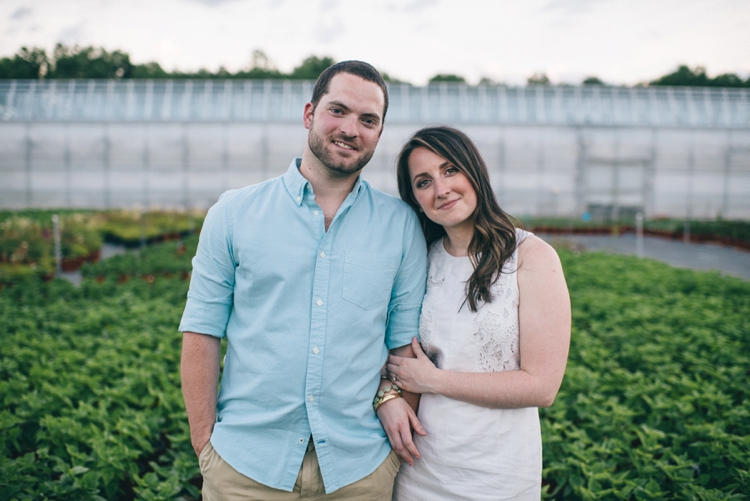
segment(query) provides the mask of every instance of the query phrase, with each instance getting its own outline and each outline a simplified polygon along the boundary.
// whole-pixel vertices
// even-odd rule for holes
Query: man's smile
[[[333,144],[344,149],[350,150],[354,150],[357,149],[352,146],[342,142],[338,141],[333,141]]]

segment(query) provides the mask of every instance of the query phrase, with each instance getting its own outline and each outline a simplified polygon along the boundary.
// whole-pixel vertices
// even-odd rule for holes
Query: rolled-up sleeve
[[[395,348],[409,344],[414,336],[418,336],[419,319],[422,301],[425,293],[426,284],[427,250],[425,240],[416,215],[411,210],[404,228],[402,261],[395,280],[389,307],[388,322],[386,333],[386,344],[389,349]]]
[[[221,198],[208,212],[202,228],[196,255],[193,259],[193,270],[185,308],[179,328],[181,332],[193,332],[223,338],[226,333],[226,328],[233,303],[233,295],[235,280],[235,264],[232,249],[232,223],[225,197]]]

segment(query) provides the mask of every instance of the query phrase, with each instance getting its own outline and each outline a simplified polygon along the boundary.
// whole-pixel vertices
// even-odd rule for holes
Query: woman
[[[491,188],[487,168],[472,140],[458,130],[447,127],[431,127],[417,131],[401,151],[398,161],[398,182],[400,195],[419,215],[429,249],[428,283],[420,320],[421,348],[415,337],[411,345],[418,358],[389,357],[387,368],[390,378],[401,389],[422,394],[418,416],[428,435],[413,437],[421,456],[413,466],[402,465],[394,491],[394,500],[457,500],[540,499],[542,462],[541,435],[537,408],[551,405],[560,386],[566,365],[570,333],[570,306],[567,288],[558,256],[543,240],[515,227],[508,215],[501,210]]]

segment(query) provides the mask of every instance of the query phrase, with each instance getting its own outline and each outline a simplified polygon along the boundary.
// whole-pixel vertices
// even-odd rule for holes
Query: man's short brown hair
[[[318,78],[314,87],[311,102],[314,110],[321,99],[328,91],[329,85],[332,78],[339,73],[348,73],[359,77],[367,81],[375,83],[381,88],[384,98],[384,104],[382,122],[384,122],[389,103],[388,91],[384,80],[378,71],[370,64],[362,61],[352,60],[339,62],[325,69]]]

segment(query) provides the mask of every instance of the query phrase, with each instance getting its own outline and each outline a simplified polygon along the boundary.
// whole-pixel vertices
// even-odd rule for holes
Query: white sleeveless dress
[[[537,407],[514,409],[489,409],[434,394],[424,394],[421,398],[418,416],[427,433],[424,437],[415,434],[415,442],[421,456],[412,467],[404,463],[396,479],[393,499],[397,501],[424,501],[539,500],[541,496],[542,446]],[[519,296],[516,270],[517,250],[505,265],[504,271],[492,288],[495,300],[488,304],[483,304],[475,314],[464,304],[466,282],[473,271],[469,257],[452,257],[439,239],[430,249],[427,291],[423,303],[419,329],[422,345],[428,355],[440,369],[463,372],[496,372],[520,369],[518,306]],[[518,244],[530,233],[516,229]]]

